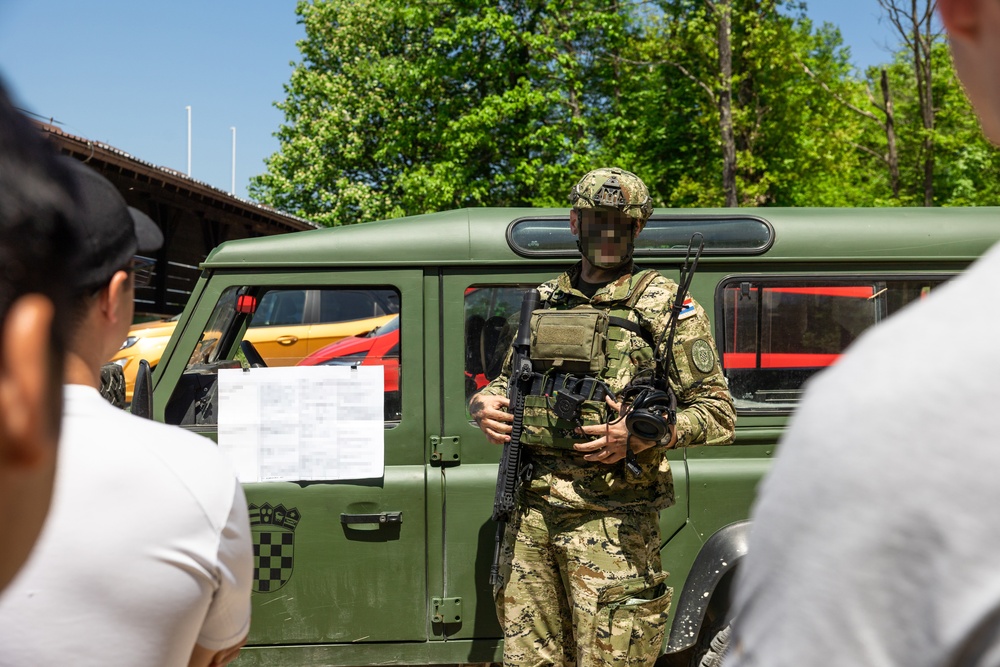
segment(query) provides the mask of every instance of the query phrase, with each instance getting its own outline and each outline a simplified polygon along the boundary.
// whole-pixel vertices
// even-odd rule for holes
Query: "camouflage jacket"
[[[636,454],[643,474],[637,478],[626,475],[621,462],[610,466],[585,460],[570,450],[532,450],[533,477],[528,487],[528,502],[541,502],[583,510],[647,510],[667,508],[674,503],[672,476],[662,445]],[[735,411],[711,333],[709,318],[701,306],[693,301],[694,314],[679,320],[673,345],[676,368],[668,368],[668,378],[678,400],[677,423],[677,446],[720,445],[733,442]],[[539,287],[542,303],[559,310],[583,305],[610,310],[627,301],[637,280],[635,270],[599,288],[591,299],[573,287],[582,267],[578,264],[567,272]],[[659,344],[665,344],[670,312],[678,287],[672,280],[658,275],[647,287],[628,314],[628,319],[640,325]],[[623,328],[618,341],[609,340],[608,345],[624,346],[618,351],[634,362],[605,370],[600,376],[616,394],[626,386],[636,370],[652,363],[651,349],[642,337]],[[503,370],[481,393],[507,395],[511,356],[509,352]]]

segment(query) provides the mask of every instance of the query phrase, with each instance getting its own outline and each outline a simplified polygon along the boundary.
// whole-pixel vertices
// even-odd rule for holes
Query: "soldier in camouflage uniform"
[[[680,315],[673,344],[674,365],[665,370],[678,401],[676,423],[658,443],[630,435],[618,413],[622,405],[610,395],[602,401],[586,401],[577,424],[567,423],[553,415],[549,396],[526,396],[522,444],[531,457],[532,477],[521,488],[518,516],[509,524],[504,547],[503,587],[496,591],[498,614],[505,634],[504,665],[652,665],[660,652],[672,591],[661,568],[658,511],[675,503],[672,477],[665,450],[680,446],[729,444],[733,438],[735,412],[710,331],[709,319],[701,306],[691,300]],[[572,189],[570,227],[579,238],[582,261],[561,276],[538,287],[544,308],[563,310],[586,305],[616,314],[639,326],[631,328],[611,326],[607,329],[604,367],[597,375],[616,397],[637,374],[648,373],[657,362],[648,340],[663,345],[678,284],[652,271],[641,271],[632,264],[633,241],[653,210],[643,181],[628,171],[604,168],[590,172]],[[513,418],[507,411],[510,353],[502,373],[470,401],[470,413],[494,445],[509,440]],[[642,474],[626,473],[622,464],[629,446]]]

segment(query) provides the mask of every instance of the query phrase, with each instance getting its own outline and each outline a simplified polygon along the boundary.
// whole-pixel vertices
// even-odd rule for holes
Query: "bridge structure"
[[[70,134],[51,124],[36,121],[36,126],[62,153],[80,160],[103,175],[117,187],[128,204],[146,213],[160,228],[164,237],[164,245],[154,258],[156,264],[152,284],[136,289],[136,319],[172,316],[182,311],[200,272],[199,265],[211,250],[224,241],[280,234],[318,228],[314,223],[269,207],[242,199],[172,169],[154,165],[109,145]]]

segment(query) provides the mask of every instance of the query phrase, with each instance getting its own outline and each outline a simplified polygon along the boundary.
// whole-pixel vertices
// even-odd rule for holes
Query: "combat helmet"
[[[569,196],[572,207],[578,209],[602,207],[616,209],[636,221],[638,232],[642,229],[652,212],[652,201],[645,185],[639,177],[632,173],[616,167],[596,169],[586,174],[572,189]]]

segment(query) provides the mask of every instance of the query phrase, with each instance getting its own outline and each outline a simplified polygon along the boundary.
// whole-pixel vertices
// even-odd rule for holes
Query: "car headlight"
[[[128,336],[123,343],[120,348],[122,350],[128,348],[132,346],[138,342],[139,338],[138,336]]]

